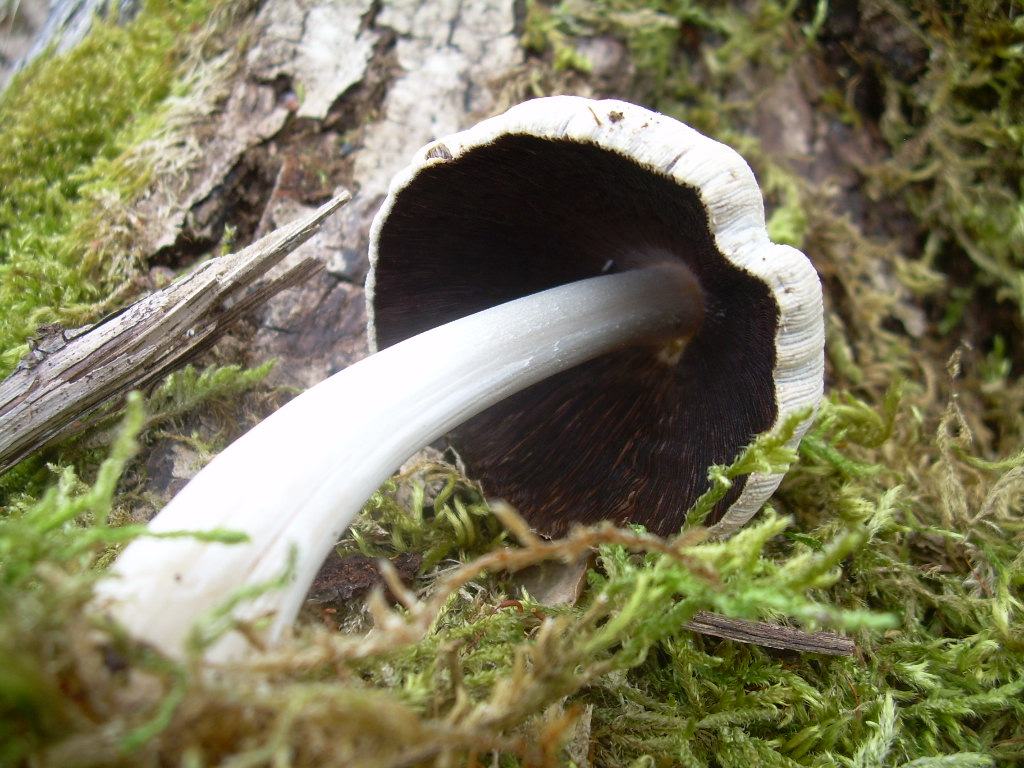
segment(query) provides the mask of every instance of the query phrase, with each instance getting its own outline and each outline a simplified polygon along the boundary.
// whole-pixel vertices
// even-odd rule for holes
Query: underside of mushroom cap
[[[668,360],[652,348],[623,349],[543,381],[471,419],[452,434],[452,443],[489,493],[506,498],[541,532],[559,535],[575,522],[638,522],[663,535],[677,532],[689,507],[708,487],[708,466],[730,463],[755,436],[780,424],[794,412],[814,410],[822,394],[823,358],[822,298],[819,278],[803,253],[768,241],[760,192],[749,166],[734,151],[665,116],[626,103],[561,96],[529,101],[463,132],[428,144],[396,179],[372,227],[368,287],[371,343],[382,349],[434,326],[500,303],[578,279],[675,260],[685,263],[700,282],[705,308],[704,322],[678,355]],[[736,482],[707,520],[722,534],[746,521],[777,487],[781,476],[753,474]],[[809,416],[793,438],[797,441],[811,421]]]

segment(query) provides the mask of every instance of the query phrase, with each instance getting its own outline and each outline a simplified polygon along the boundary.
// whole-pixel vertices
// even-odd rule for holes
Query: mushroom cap
[[[625,102],[558,96],[528,101],[467,130],[427,144],[395,178],[372,226],[367,294],[371,345],[379,350],[435,326],[497,304],[578,279],[675,260],[685,263],[699,281],[705,305],[702,325],[676,355],[647,347],[611,353],[534,385],[469,420],[449,436],[454,447],[489,494],[506,498],[538,531],[563,534],[573,522],[637,522],[662,535],[677,532],[694,501],[709,488],[708,467],[732,462],[753,438],[780,425],[796,412],[809,413],[791,440],[795,446],[809,425],[823,390],[823,312],[820,280],[803,252],[768,240],[761,194],[751,169],[735,151],[668,117]],[[738,479],[705,522],[721,535],[747,522],[777,487],[782,475],[755,473]]]

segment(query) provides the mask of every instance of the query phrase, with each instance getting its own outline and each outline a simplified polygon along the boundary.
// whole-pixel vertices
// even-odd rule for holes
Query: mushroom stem
[[[231,616],[242,621],[270,617],[262,641],[273,644],[294,619],[324,558],[372,493],[410,454],[499,400],[553,374],[624,346],[663,343],[693,334],[703,313],[700,289],[686,267],[667,265],[583,280],[519,299],[440,326],[364,359],[301,394],[232,444],[203,469],[150,523],[152,533],[222,529],[245,532],[250,541],[233,545],[203,542],[190,538],[139,538],[127,547],[112,568],[114,576],[99,583],[99,601],[132,635],[182,658],[192,623],[245,587],[268,583],[283,573],[292,551],[297,555],[294,577],[285,588],[268,591],[234,609]],[[231,632],[206,653],[211,662],[241,657],[251,647],[239,633]]]

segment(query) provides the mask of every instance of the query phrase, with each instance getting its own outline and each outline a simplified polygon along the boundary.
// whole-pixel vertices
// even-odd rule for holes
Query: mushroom
[[[262,640],[272,644],[293,620],[322,560],[373,491],[414,451],[458,426],[453,439],[490,491],[507,497],[544,531],[559,533],[575,520],[634,520],[664,534],[678,529],[688,505],[706,485],[708,464],[730,461],[754,437],[798,412],[807,414],[793,441],[799,440],[822,393],[823,339],[820,281],[803,253],[767,240],[760,194],[750,169],[734,151],[663,115],[627,103],[562,96],[529,101],[468,130],[427,145],[394,181],[371,232],[370,333],[380,351],[318,384],[266,419],[216,457],[150,523],[151,532],[224,529],[244,531],[250,541],[231,545],[181,538],[141,537],[126,548],[98,589],[100,603],[135,636],[176,657],[184,655],[193,621],[249,587],[272,582],[292,562],[289,585],[234,604],[230,616],[242,621],[268,617]],[[721,535],[748,519],[778,485],[778,475],[750,475],[716,507],[715,531]],[[240,632],[231,632],[206,653],[213,662],[237,658],[252,647]]]
[[[823,328],[820,280],[804,254],[767,240],[760,192],[748,166],[734,151],[669,118],[630,104],[563,96],[527,102],[470,130],[428,145],[393,183],[371,233],[369,290],[371,343],[382,349],[432,326],[499,303],[588,276],[660,264],[685,265],[697,281],[705,311],[697,332],[683,344],[623,349],[539,382],[456,428],[450,441],[491,495],[505,498],[542,532],[562,535],[572,523],[605,520],[640,522],[661,535],[678,532],[686,512],[709,486],[708,467],[732,462],[753,437],[778,426],[793,413],[815,407],[822,394]],[[752,475],[738,480],[705,521],[720,536],[744,524],[780,484],[780,475]]]

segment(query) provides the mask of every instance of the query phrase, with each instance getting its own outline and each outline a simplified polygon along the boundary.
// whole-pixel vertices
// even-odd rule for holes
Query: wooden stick
[[[686,629],[700,633],[744,643],[801,653],[816,653],[830,655],[852,656],[856,649],[855,641],[833,633],[821,632],[808,633],[798,629],[761,622],[729,618],[701,610],[691,621],[683,625]]]
[[[330,200],[311,215],[279,229],[236,253],[213,259],[171,285],[144,298],[94,326],[69,331],[54,329],[37,341],[12,374],[0,384],[0,473],[44,447],[85,430],[90,424],[87,417],[101,405],[159,379],[210,347],[236,319],[276,293],[318,272],[323,266],[313,257],[301,260],[278,276],[260,281],[267,271],[317,232],[325,219],[351,198],[347,191]]]

